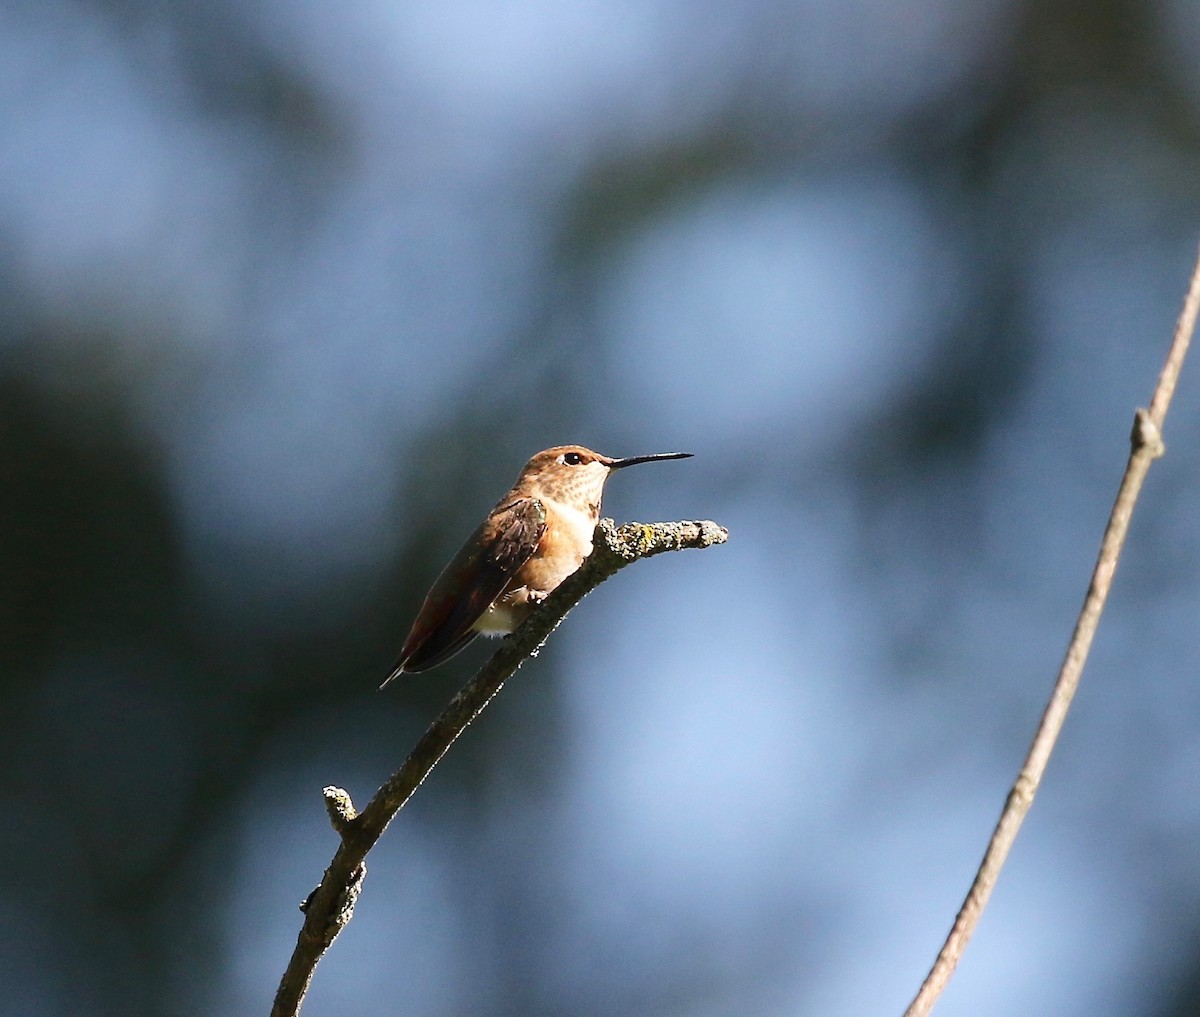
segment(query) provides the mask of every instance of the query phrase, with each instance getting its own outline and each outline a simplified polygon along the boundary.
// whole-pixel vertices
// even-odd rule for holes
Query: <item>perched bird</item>
[[[532,609],[577,569],[592,550],[592,537],[599,518],[603,487],[612,471],[645,462],[689,458],[688,453],[669,453],[614,459],[577,445],[565,445],[539,452],[525,465],[512,489],[505,494],[440,574],[425,599],[394,668],[381,687],[402,674],[424,671],[448,659],[480,634],[501,635],[513,632]]]

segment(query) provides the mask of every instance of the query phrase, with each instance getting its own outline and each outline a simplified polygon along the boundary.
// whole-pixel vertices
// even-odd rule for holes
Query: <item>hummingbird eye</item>
[[[583,463],[583,458],[579,453],[573,452],[563,453],[561,460],[565,465],[579,465]]]

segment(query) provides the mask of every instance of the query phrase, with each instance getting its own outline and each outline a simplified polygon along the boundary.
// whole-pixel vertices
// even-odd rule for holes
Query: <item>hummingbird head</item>
[[[531,496],[571,503],[598,513],[604,484],[612,471],[645,462],[691,457],[689,453],[669,453],[620,458],[612,458],[578,445],[567,445],[550,448],[533,456],[524,468],[518,483]]]

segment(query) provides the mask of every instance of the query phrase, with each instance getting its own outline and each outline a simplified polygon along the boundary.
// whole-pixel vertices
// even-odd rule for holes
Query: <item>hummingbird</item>
[[[505,494],[442,571],[427,595],[393,669],[381,688],[403,673],[421,672],[444,662],[479,635],[503,635],[513,632],[535,607],[577,569],[592,550],[592,537],[599,518],[603,486],[613,471],[641,463],[692,457],[690,453],[664,453],[614,459],[578,445],[563,445],[539,452],[528,461],[511,490]]]

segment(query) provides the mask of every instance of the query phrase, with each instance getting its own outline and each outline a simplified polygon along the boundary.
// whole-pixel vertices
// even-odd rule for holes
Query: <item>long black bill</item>
[[[657,454],[638,456],[611,460],[607,465],[612,470],[647,462],[690,458],[694,454],[686,453],[662,453]]]

